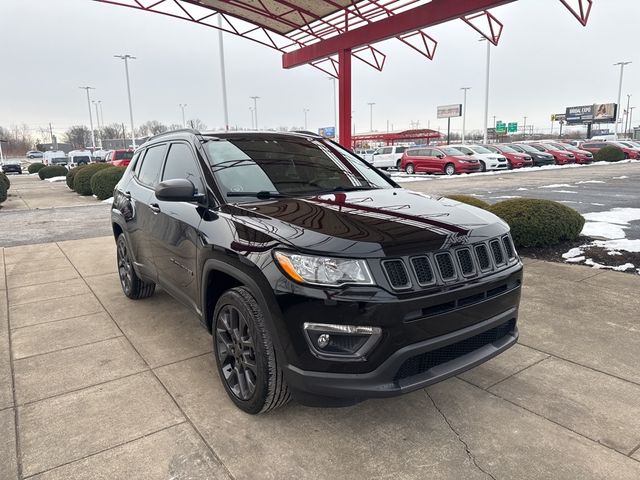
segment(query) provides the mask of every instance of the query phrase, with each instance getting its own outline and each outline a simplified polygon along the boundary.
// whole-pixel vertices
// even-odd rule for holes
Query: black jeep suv
[[[138,149],[114,193],[111,221],[117,246],[119,276],[125,295],[134,300],[152,295],[157,284],[192,309],[212,334],[215,360],[225,390],[238,407],[249,413],[262,413],[286,403],[291,397],[306,405],[341,406],[373,397],[386,397],[416,390],[480,364],[515,344],[519,333],[516,326],[523,270],[505,223],[486,211],[444,198],[404,190],[372,166],[338,144],[309,134],[251,133],[200,133],[189,129],[157,135]]]

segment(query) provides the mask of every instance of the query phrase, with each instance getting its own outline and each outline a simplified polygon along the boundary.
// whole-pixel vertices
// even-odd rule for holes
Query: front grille
[[[461,249],[457,251],[457,256],[463,276],[469,276],[475,274],[475,269],[470,250],[465,248],[466,249]]]
[[[496,265],[501,265],[505,263],[503,253],[499,243],[498,240],[494,240],[490,242],[490,245]]]
[[[401,260],[390,260],[385,262],[384,260],[383,265],[389,281],[391,285],[394,289],[398,289],[407,288],[411,286],[410,281],[406,270],[404,264]]]
[[[435,256],[438,268],[442,279],[446,281],[456,278],[456,274],[452,259],[450,253],[440,253]]]
[[[491,263],[487,247],[483,244],[475,246],[476,257],[477,255],[479,265],[481,270],[485,271],[491,269]]]
[[[506,237],[503,237],[503,244],[505,248],[505,250],[509,259],[513,259],[515,256],[515,251],[511,242],[510,238],[508,236],[504,236]]]
[[[423,256],[424,257],[416,257],[411,259],[411,263],[413,267],[414,272],[418,281],[419,285],[424,286],[433,283],[435,279],[431,265],[431,264],[428,258]]]
[[[430,369],[470,353],[484,346],[499,340],[512,332],[515,326],[515,318],[498,326],[474,336],[438,349],[420,354],[405,360],[397,372],[393,380],[397,381],[427,372]]]

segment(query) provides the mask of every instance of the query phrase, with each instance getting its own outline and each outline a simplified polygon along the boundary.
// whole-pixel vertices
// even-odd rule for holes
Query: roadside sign
[[[497,133],[506,133],[507,129],[507,125],[501,121],[498,121],[497,120],[495,129]]]
[[[335,127],[331,127],[318,128],[318,132],[322,137],[330,138],[334,138],[335,136]]]
[[[446,118],[460,117],[462,114],[462,104],[455,104],[451,105],[437,106],[437,119]]]
[[[510,122],[509,124],[508,122],[507,131],[510,133],[514,133],[518,131],[518,123],[516,122]]]
[[[551,117],[551,121],[553,122],[555,121],[562,122],[566,121],[566,114],[562,113],[564,114],[552,114]]]

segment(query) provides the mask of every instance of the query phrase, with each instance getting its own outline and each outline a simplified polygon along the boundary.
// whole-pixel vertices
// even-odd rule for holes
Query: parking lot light
[[[467,91],[471,89],[471,87],[461,87],[461,88],[464,92],[463,106],[462,127],[462,134],[461,141],[464,145],[465,141],[465,136],[466,118],[467,96]]]
[[[92,115],[91,106],[90,94],[89,91],[95,89],[94,87],[86,86],[82,87],[78,87],[81,89],[84,89],[86,92],[90,123],[92,145],[94,152],[96,148],[95,140],[95,136],[94,132]]]
[[[619,85],[617,105],[616,117],[614,125],[615,129],[614,130],[614,138],[617,139],[618,137],[618,132],[620,117],[620,107],[623,81],[624,67],[633,62],[629,61],[624,62],[619,62],[614,64],[614,66],[620,66],[620,72]]]
[[[133,119],[132,106],[131,93],[129,76],[128,63],[128,59],[136,59],[136,57],[128,54],[123,55],[114,55],[115,58],[119,58],[124,60],[128,98],[131,129],[132,144],[133,148],[136,148],[135,133],[134,123]]]

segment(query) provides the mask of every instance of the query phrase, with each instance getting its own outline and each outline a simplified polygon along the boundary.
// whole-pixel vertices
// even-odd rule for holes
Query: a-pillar
[[[339,141],[341,145],[348,149],[352,149],[351,114],[352,109],[351,104],[351,49],[339,50],[338,57],[338,69],[339,105]]]

